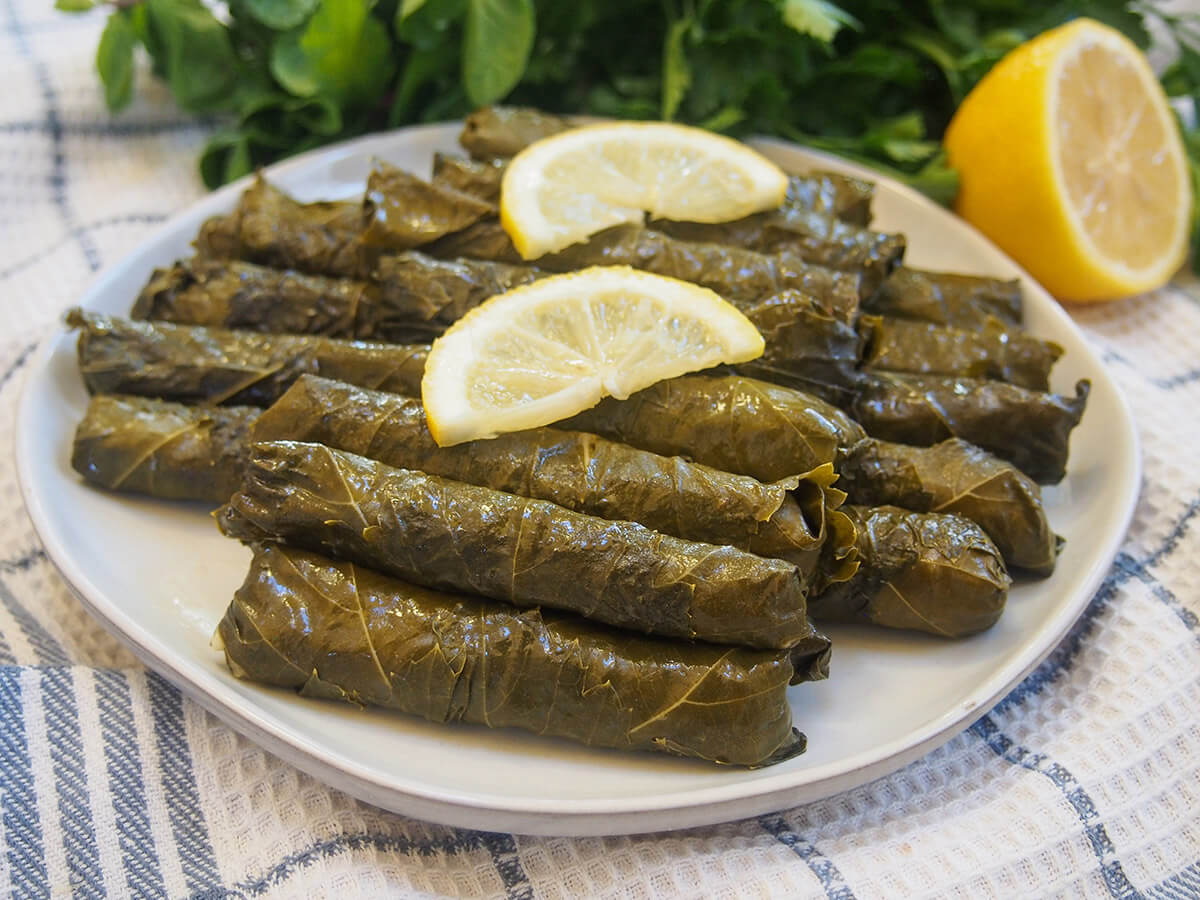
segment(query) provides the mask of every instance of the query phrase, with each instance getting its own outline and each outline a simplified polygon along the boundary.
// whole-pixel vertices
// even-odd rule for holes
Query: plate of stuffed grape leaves
[[[1092,598],[1124,535],[1139,491],[1140,457],[1132,419],[1117,386],[1065,311],[986,239],[923,196],[865,169],[773,139],[750,142],[788,175],[781,204],[730,222],[628,221],[531,261],[516,252],[497,211],[507,161],[532,143],[579,123],[530,110],[492,108],[459,123],[406,128],[302,155],[202,198],[99,277],[40,351],[22,394],[15,445],[27,506],[48,554],[86,607],[145,662],[229,725],[322,781],[379,806],[449,825],[537,834],[612,834],[696,826],[777,810],[836,793],[898,769],[959,734],[1049,655]],[[668,379],[543,427],[442,447],[430,436],[420,386],[431,343],[487,299],[549,276],[606,264],[632,267],[714,290],[756,326],[766,347],[757,359]]]

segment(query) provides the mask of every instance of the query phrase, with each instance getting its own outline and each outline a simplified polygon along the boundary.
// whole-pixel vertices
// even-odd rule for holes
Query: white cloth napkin
[[[237,735],[140,665],[82,609],[47,561],[22,506],[10,449],[15,405],[32,351],[99,269],[138,244],[156,224],[203,193],[193,165],[206,130],[175,111],[161,87],[142,83],[135,106],[114,120],[103,110],[92,62],[102,16],[67,17],[34,0],[0,3],[0,411],[0,433],[11,436],[0,458],[0,892],[17,896],[251,896],[674,897],[1022,897],[1045,895],[1200,897],[1200,289],[1180,283],[1143,298],[1072,313],[1128,393],[1144,443],[1145,485],[1130,534],[1102,587],[1067,638],[1034,674],[968,731],[890,777],[797,809],[724,825],[656,835],[584,839],[516,837],[435,826],[382,811],[329,789]]]

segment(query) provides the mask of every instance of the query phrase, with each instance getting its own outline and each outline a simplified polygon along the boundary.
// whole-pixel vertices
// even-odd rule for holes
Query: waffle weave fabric
[[[145,74],[135,106],[115,120],[104,111],[91,65],[102,17],[66,17],[41,0],[8,0],[0,5],[0,267],[0,433],[10,437],[0,460],[0,893],[13,896],[326,897],[432,896],[541,898],[788,897],[1200,897],[1200,460],[1200,286],[1183,280],[1147,297],[1071,313],[1127,392],[1143,442],[1145,479],[1132,528],[1105,581],[1070,634],[1023,684],[959,736],[893,775],[804,807],[729,824],[661,834],[604,838],[523,837],[441,827],[385,812],[326,787],[232,731],[143,667],[80,606],[46,558],[23,507],[10,447],[17,399],[33,352],[100,269],[140,243],[157,224],[204,193],[193,164],[208,127],[182,117]]]

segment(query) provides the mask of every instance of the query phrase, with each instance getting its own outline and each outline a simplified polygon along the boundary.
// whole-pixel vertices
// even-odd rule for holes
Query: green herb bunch
[[[200,157],[204,182],[213,187],[286,155],[359,134],[410,123],[452,119],[493,101],[534,105],[553,111],[682,121],[733,134],[770,133],[866,161],[946,202],[956,186],[940,150],[940,137],[959,101],[1002,55],[1034,34],[1077,16],[1087,15],[1117,28],[1145,49],[1153,19],[1180,45],[1179,61],[1162,78],[1170,94],[1195,96],[1200,88],[1200,55],[1191,46],[1200,32],[1194,19],[1166,15],[1143,3],[1071,0],[1032,4],[1014,0],[844,0],[838,6],[824,0],[576,0],[229,0],[217,7],[201,0],[115,0],[97,50],[97,66],[109,108],[117,112],[130,102],[135,86],[135,55],[140,47],[183,110],[215,117],[220,124]],[[56,0],[65,12],[89,11],[97,0]],[[1194,161],[1200,157],[1200,138],[1188,135]]]

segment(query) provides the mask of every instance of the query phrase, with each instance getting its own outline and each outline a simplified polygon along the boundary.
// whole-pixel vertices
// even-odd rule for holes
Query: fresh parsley
[[[1178,48],[1178,59],[1162,77],[1170,96],[1195,99],[1200,90],[1200,25],[1195,16],[1170,15],[1145,2],[1058,0],[1037,5],[1004,0],[667,0],[656,3],[604,0],[232,0],[218,7],[200,0],[113,0],[95,58],[108,107],[115,112],[129,104],[135,88],[135,53],[146,52],[153,75],[165,81],[180,108],[220,121],[199,162],[205,183],[213,187],[291,153],[384,127],[459,117],[477,106],[502,100],[556,111],[621,117],[674,119],[733,134],[771,133],[867,162],[947,203],[955,193],[955,175],[946,165],[939,140],[958,103],[995,62],[1020,42],[1073,17],[1087,15],[1115,27],[1145,49],[1151,26],[1161,26]],[[58,8],[71,14],[93,10],[97,0],[58,0]],[[1185,134],[1195,170],[1200,172],[1200,135]]]

